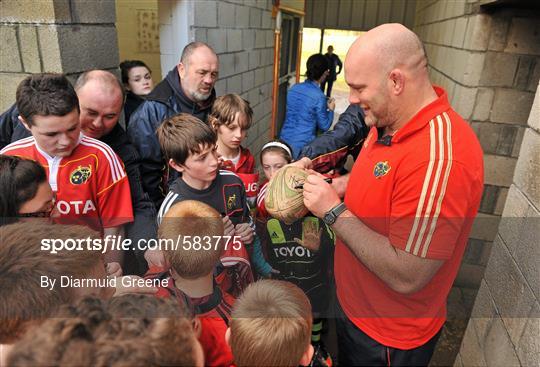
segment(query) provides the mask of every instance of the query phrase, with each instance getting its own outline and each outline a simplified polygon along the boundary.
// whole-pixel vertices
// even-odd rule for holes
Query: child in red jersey
[[[81,134],[79,118],[79,101],[73,87],[64,75],[43,73],[29,76],[19,84],[16,94],[16,103],[20,114],[19,119],[33,136],[8,144],[0,153],[35,160],[45,168],[50,186],[56,195],[56,208],[59,215],[56,222],[72,224],[84,224],[100,232],[105,236],[123,235],[123,225],[133,221],[130,187],[122,162],[116,154],[107,144]],[[109,274],[117,276],[122,274],[121,264],[123,255],[120,250],[109,250],[105,255]]]
[[[226,243],[223,237],[224,225],[220,214],[208,205],[194,200],[185,200],[172,205],[163,218],[158,231],[159,240],[162,246],[165,268],[151,267],[146,277],[154,279],[161,279],[162,286],[157,293],[157,297],[175,297],[181,302],[189,305],[199,317],[201,324],[201,334],[199,338],[204,350],[206,365],[217,366],[229,366],[232,362],[232,355],[229,348],[225,342],[225,334],[229,321],[234,298],[216,285],[214,278],[214,269],[218,264],[223,253]],[[164,247],[165,242],[171,244]]]
[[[255,167],[255,162],[253,156],[248,149],[241,146],[251,125],[253,112],[248,102],[236,94],[228,94],[217,98],[213,105],[212,110],[208,118],[208,122],[217,134],[217,151],[220,156],[222,169],[226,169],[238,173],[243,173],[250,174],[254,173]]]
[[[242,179],[246,190],[246,195],[250,209],[253,215],[256,206],[255,203],[258,190],[258,185],[259,175],[255,170],[255,161],[253,156],[248,149],[241,145],[244,140],[252,122],[253,111],[248,102],[236,94],[228,94],[217,98],[213,105],[212,110],[208,118],[209,123],[216,133],[217,137],[217,152],[219,156],[221,168],[227,170],[234,172]]]

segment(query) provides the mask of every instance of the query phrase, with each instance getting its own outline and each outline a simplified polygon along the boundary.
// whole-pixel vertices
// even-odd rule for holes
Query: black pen
[[[299,184],[294,187],[294,189],[303,189],[304,184]],[[324,181],[328,183],[332,183],[332,178],[325,178]]]

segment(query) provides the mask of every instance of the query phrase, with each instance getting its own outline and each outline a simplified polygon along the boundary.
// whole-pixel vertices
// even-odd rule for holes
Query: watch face
[[[327,224],[333,224],[335,221],[335,215],[334,217],[333,213],[326,213],[323,218],[323,221]]]

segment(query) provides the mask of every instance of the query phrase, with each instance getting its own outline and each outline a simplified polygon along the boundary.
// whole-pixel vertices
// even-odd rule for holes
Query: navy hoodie
[[[188,113],[205,122],[216,97],[214,88],[209,98],[201,104],[191,101],[183,92],[176,66],[167,75],[146,98],[136,111],[131,115],[127,130],[129,137],[141,156],[141,172],[144,190],[148,193],[157,210],[160,206],[168,190],[165,178],[167,177],[167,165],[162,156],[156,133],[157,127],[167,118],[180,113]]]

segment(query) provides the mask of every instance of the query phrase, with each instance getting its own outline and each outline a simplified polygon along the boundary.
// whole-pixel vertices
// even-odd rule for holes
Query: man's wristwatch
[[[333,208],[327,212],[325,214],[322,219],[325,224],[329,225],[333,225],[336,221],[339,215],[343,213],[347,208],[343,202],[340,203]]]

